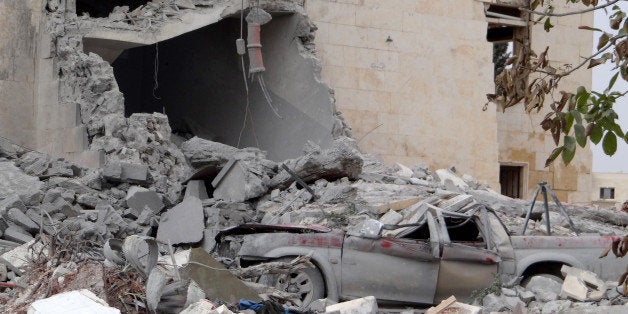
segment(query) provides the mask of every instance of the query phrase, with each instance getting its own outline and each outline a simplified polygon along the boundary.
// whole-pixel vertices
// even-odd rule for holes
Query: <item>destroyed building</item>
[[[327,148],[334,137],[351,133],[363,151],[376,154],[387,163],[399,162],[410,165],[424,162],[434,169],[453,166],[461,173],[470,173],[511,197],[530,198],[537,182],[548,181],[563,201],[591,201],[591,152],[583,149],[569,167],[557,162],[545,169],[544,162],[553,147],[551,137],[538,127],[544,112],[528,115],[519,106],[502,111],[491,105],[482,112],[486,94],[494,91],[491,56],[494,42],[511,42],[515,39],[528,40],[536,51],[551,43],[550,59],[555,64],[573,63],[591,51],[592,39],[588,32],[574,30],[580,25],[592,25],[592,13],[560,19],[550,34],[528,22],[527,16],[515,8],[527,0],[366,1],[260,1],[260,5],[272,14],[272,20],[260,27],[264,72],[251,72],[256,78],[246,84],[242,72],[242,60],[249,73],[249,61],[241,59],[236,50],[236,38],[247,38],[249,22],[240,15],[241,7],[259,2],[218,0],[152,1],[109,1],[106,5],[93,0],[2,0],[0,4],[0,135],[15,143],[88,166],[102,166],[108,159],[138,161],[136,157],[112,152],[121,145],[114,133],[122,118],[137,113],[161,113],[167,115],[169,127],[179,136],[195,136],[238,147],[259,147],[273,160],[298,156],[307,140]],[[581,85],[590,86],[591,79],[589,71],[579,71],[560,82],[567,91]]]

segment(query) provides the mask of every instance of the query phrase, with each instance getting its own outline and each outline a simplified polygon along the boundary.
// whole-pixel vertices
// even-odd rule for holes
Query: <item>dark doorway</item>
[[[500,166],[500,176],[501,194],[513,198],[519,198],[523,197],[523,166]]]

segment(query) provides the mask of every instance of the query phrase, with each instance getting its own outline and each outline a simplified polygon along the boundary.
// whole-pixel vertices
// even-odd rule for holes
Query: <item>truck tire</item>
[[[291,293],[295,293],[299,295],[295,305],[299,307],[307,307],[311,302],[325,297],[325,283],[322,274],[318,268],[314,267],[315,268],[308,268],[295,271],[288,274],[273,274],[263,275],[259,277],[258,282],[285,292]],[[285,257],[274,261],[289,262],[293,258]]]

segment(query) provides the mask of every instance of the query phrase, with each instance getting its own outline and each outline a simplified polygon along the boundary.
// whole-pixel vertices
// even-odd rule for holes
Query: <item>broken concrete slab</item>
[[[131,186],[128,190],[125,200],[128,207],[135,209],[139,215],[145,208],[149,208],[153,213],[158,214],[165,206],[162,200],[156,192],[143,187],[135,186]]]
[[[32,255],[34,253],[38,253],[42,250],[43,246],[40,242],[35,243],[35,241],[31,240],[1,255],[0,257],[9,263],[11,266],[7,265],[10,269],[13,267],[19,270],[24,268],[27,264],[28,260]],[[33,246],[32,252],[29,247]]]
[[[48,298],[35,301],[28,308],[27,314],[80,314],[84,313],[105,314],[119,314],[120,310],[111,307],[103,300],[99,298],[89,290],[84,289],[82,290],[75,290],[54,295]]]
[[[569,283],[573,283],[573,287],[566,284],[566,279],[562,287],[562,291],[565,295],[580,301],[596,301],[603,298],[607,289],[606,282],[598,278],[598,276],[593,272],[565,265],[561,266],[561,273],[567,277],[574,277],[575,279],[571,278]],[[576,284],[576,280],[583,285],[586,291],[582,292],[582,288]],[[593,291],[588,291],[587,287],[591,287]]]
[[[470,188],[466,182],[455,174],[451,169],[440,169],[435,171],[435,175],[439,178],[441,184],[450,189],[455,190],[455,188],[465,191]]]
[[[205,227],[204,220],[204,213],[201,200],[195,197],[190,197],[185,199],[179,204],[162,214],[157,233],[157,240],[163,243],[170,243],[173,245],[187,243],[197,243],[202,240]]]
[[[257,302],[261,302],[261,298],[255,292],[227,270],[224,265],[217,261],[201,248],[189,249],[189,256],[185,266],[179,270],[183,279],[193,279],[205,292],[207,299],[214,300],[220,300],[227,303],[234,303],[243,298]],[[200,266],[202,265],[208,266],[211,268]],[[220,282],[220,286],[215,284]]]
[[[203,299],[190,305],[178,314],[217,314],[217,312],[213,309],[216,307],[213,303],[208,300]]]
[[[403,215],[393,210],[389,210],[388,212],[381,217],[380,217],[379,221],[384,224],[391,225],[395,225],[401,221],[403,220]]]
[[[19,196],[16,194],[13,195],[8,197],[1,201],[0,202],[0,211],[4,211],[8,210],[12,208],[16,208],[23,212],[26,211],[26,207]]]
[[[571,298],[583,302],[587,300],[588,289],[586,285],[583,280],[575,276],[571,275],[567,275],[564,280],[562,287],[561,296]]]
[[[326,307],[325,313],[332,314],[375,314],[378,312],[378,306],[375,297],[371,296],[366,297],[357,299],[332,305]]]
[[[562,285],[557,281],[547,277],[541,275],[537,275],[532,277],[525,286],[526,289],[535,293],[539,301],[546,302],[556,300],[562,289]]]
[[[21,228],[17,226],[12,225],[7,228],[4,232],[3,238],[7,240],[16,242],[21,243],[26,243],[34,239],[32,235],[26,231]]]
[[[214,165],[218,167],[224,166],[229,159],[233,158],[234,154],[238,151],[237,148],[231,146],[197,137],[194,137],[180,145],[185,156],[190,162],[193,167],[198,168],[209,165]]]
[[[248,166],[242,161],[231,159],[221,170],[211,184],[215,189],[213,193],[213,198],[230,202],[242,202],[252,198],[258,197],[266,193],[268,190],[266,183],[256,174],[249,170]]]
[[[13,223],[22,228],[26,231],[31,233],[39,230],[39,225],[31,219],[24,213],[20,210],[16,208],[11,208],[3,214],[4,218],[8,221]]]
[[[469,195],[461,194],[462,195],[457,195],[449,199],[443,200],[439,202],[437,206],[444,210],[452,211],[456,212],[468,205],[474,201],[473,196]]]
[[[125,182],[135,184],[144,184],[148,183],[148,166],[143,164],[138,164],[123,162],[119,162],[111,161],[106,164],[103,170],[103,177],[109,181],[118,182]]]
[[[204,199],[208,199],[209,198],[204,180],[190,180],[187,184],[185,193],[184,198],[186,198],[190,196],[194,196],[202,200]]]
[[[356,179],[360,174],[362,170],[363,161],[356,147],[355,140],[343,137],[335,140],[333,144],[329,149],[323,150],[314,150],[301,157],[285,161],[285,165],[289,168],[299,177],[305,182],[309,183],[321,178],[329,180],[333,180],[345,177],[352,179]],[[281,169],[271,180],[270,185],[273,188],[286,188],[295,180],[285,169]]]
[[[447,313],[468,314],[479,314],[482,312],[482,308],[477,306],[472,305],[459,302],[457,302],[455,297],[453,295],[447,299],[442,301],[440,304],[435,307],[432,307],[427,310],[426,314],[443,314]]]

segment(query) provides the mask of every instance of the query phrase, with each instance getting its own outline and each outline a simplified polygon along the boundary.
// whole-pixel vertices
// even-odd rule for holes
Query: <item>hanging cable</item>
[[[155,43],[155,50],[154,69],[154,85],[153,89],[152,94],[154,98],[160,100],[158,99],[162,99],[156,95],[156,92],[159,86],[158,80],[158,76],[159,56],[158,43],[159,42]],[[163,109],[165,113],[165,106]]]

